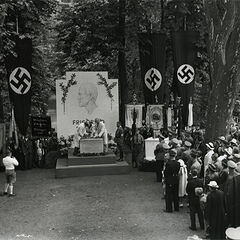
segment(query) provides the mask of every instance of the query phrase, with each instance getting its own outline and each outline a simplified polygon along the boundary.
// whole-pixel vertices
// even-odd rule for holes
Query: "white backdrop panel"
[[[116,123],[119,118],[118,84],[118,79],[108,79],[108,72],[66,72],[66,80],[56,80],[56,90],[57,112],[57,129],[58,137],[62,136],[66,137],[71,135],[76,132],[76,126],[79,120],[90,119],[88,120],[93,120],[96,118],[100,118],[105,120],[105,124],[107,129],[110,134],[114,135],[116,128]],[[77,74],[74,80],[76,80],[76,84],[69,87],[68,90],[65,102],[65,109],[62,100],[63,95],[63,91],[60,85],[62,83],[65,87],[73,74]],[[116,84],[110,91],[112,95],[111,99],[107,93],[107,85],[100,85],[101,80],[97,74],[101,74],[107,81],[108,87],[111,83],[116,82]]]

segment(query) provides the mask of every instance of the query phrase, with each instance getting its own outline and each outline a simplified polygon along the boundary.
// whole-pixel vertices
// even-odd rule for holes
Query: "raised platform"
[[[104,164],[84,165],[71,165],[73,166],[68,165],[67,160],[68,159],[58,159],[57,161],[56,168],[55,177],[58,178],[77,177],[90,176],[113,175],[126,174],[130,172],[130,168],[129,164],[124,161],[122,162],[117,162],[109,164]]]
[[[116,158],[115,154],[111,153],[107,153],[109,154],[103,155],[97,156],[99,155],[93,156],[74,156],[69,154],[68,157],[67,165],[71,166],[80,165],[89,165],[106,164],[115,164],[116,162]]]

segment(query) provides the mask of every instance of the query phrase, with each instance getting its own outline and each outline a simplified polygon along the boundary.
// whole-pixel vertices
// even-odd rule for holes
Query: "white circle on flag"
[[[160,70],[159,72],[156,68],[152,68],[150,69],[146,72],[144,80],[145,80],[145,83],[149,90],[150,89],[151,91],[155,91],[160,87],[162,80],[162,76],[160,72]]]
[[[22,67],[18,67],[14,69],[10,75],[9,80],[9,84],[12,90],[16,93],[21,95],[25,94],[30,90],[31,86],[31,77],[30,73],[24,68]]]
[[[184,64],[180,66],[177,71],[177,77],[179,81],[183,84],[190,84],[194,79],[195,73],[194,69],[191,65],[187,64]]]

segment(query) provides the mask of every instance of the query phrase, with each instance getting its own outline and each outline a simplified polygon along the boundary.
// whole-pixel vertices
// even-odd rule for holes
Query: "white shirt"
[[[3,163],[7,171],[8,170],[14,170],[16,165],[17,167],[19,164],[15,157],[12,157],[8,156],[4,158],[3,159]]]
[[[204,158],[204,176],[205,176],[207,168],[208,168],[208,165],[212,163],[212,155],[215,153],[213,152],[215,151],[211,150],[208,152],[207,153]]]

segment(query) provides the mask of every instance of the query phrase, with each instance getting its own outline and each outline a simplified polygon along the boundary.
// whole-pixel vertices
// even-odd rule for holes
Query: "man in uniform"
[[[114,141],[116,142],[120,157],[118,161],[123,161],[123,144],[124,134],[123,129],[120,122],[117,122],[117,129],[115,133],[115,136]]]
[[[164,169],[164,174],[166,185],[166,212],[172,212],[172,204],[174,204],[174,209],[175,211],[179,211],[179,203],[178,194],[179,182],[179,178],[178,174],[179,172],[180,166],[179,162],[176,161],[177,152],[176,149],[171,149],[169,152],[169,159],[166,164],[165,171]]]

